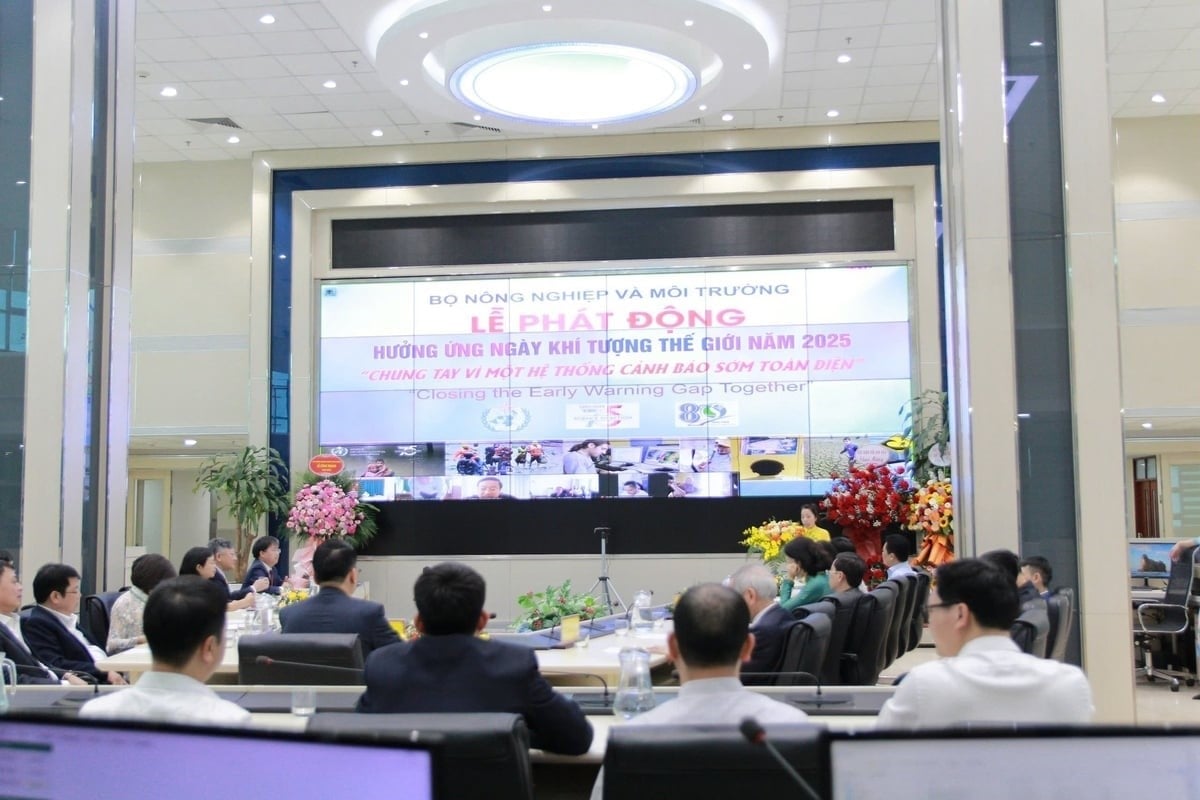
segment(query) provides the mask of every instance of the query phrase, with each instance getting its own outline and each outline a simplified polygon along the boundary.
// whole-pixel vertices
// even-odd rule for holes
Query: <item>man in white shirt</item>
[[[33,580],[34,597],[37,605],[22,626],[25,640],[33,654],[42,663],[58,670],[89,674],[101,683],[118,684],[127,683],[119,673],[99,669],[94,662],[108,657],[104,650],[78,627],[78,611],[81,599],[80,576],[74,568],[65,564],[46,564],[39,569]]]
[[[152,666],[132,687],[102,696],[87,703],[80,710],[80,717],[93,718],[150,720],[244,728],[250,721],[250,712],[217,696],[205,683],[221,663],[225,652],[226,595],[214,584],[194,574],[163,581],[150,593],[143,615],[143,627],[151,652]]]
[[[887,570],[887,579],[891,580],[916,573],[909,563],[909,559],[912,554],[908,540],[901,534],[891,534],[884,538],[882,550],[882,560]]]
[[[939,567],[929,597],[929,625],[940,659],[916,667],[903,678],[892,697],[884,704],[877,721],[877,728],[934,728],[972,723],[1077,724],[1089,722],[1094,714],[1091,689],[1084,674],[1078,667],[1022,653],[1009,636],[1009,628],[1019,612],[1020,604],[1015,583],[995,566],[980,559],[961,559]]]
[[[807,722],[807,715],[802,710],[745,688],[738,679],[739,668],[754,649],[754,635],[749,633],[750,613],[745,601],[732,588],[710,583],[693,586],[683,594],[675,608],[673,632],[667,636],[668,652],[679,673],[681,686],[676,698],[630,720],[631,725],[663,725],[684,724],[737,726],[747,716],[762,724]],[[603,798],[603,773],[602,769],[592,790],[592,800]]]

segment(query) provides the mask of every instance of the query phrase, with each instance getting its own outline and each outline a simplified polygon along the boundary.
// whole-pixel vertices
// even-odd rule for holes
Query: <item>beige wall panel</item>
[[[247,423],[247,393],[248,351],[230,351],[168,352],[134,352],[134,400],[132,429],[135,434],[155,433],[152,429],[191,430],[206,428],[224,428],[245,431]]]
[[[138,337],[228,335],[248,336],[251,310],[249,298],[250,276],[248,255],[201,254],[139,256],[134,259],[132,326],[135,350]]]
[[[1200,306],[1200,270],[1196,267],[1200,259],[1200,217],[1175,219],[1129,220],[1119,221],[1116,228],[1119,268],[1119,301],[1122,309],[1141,308],[1164,308],[1186,306]]]
[[[1116,120],[1115,168],[1117,176],[1116,199],[1117,204],[1175,202],[1200,200],[1200,159],[1195,158],[1195,147],[1200,134],[1200,116],[1174,116],[1170,117]]]
[[[242,161],[149,163],[138,165],[135,183],[134,240],[242,236],[249,236],[251,228],[251,169],[249,160]]]
[[[1121,342],[1124,402],[1126,408],[1152,408],[1178,406],[1195,407],[1200,400],[1200,370],[1195,369],[1195,361],[1186,355],[1196,341],[1200,341],[1200,325],[1126,326],[1121,327]]]

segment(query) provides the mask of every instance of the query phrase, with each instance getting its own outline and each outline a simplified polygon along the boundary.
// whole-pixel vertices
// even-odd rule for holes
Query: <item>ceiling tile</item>
[[[238,22],[242,31],[249,33],[291,31],[306,30],[308,25],[296,14],[292,6],[281,4],[271,5],[265,4],[261,5],[232,8],[229,12]],[[265,24],[258,20],[268,13],[275,18],[275,23]]]
[[[190,87],[201,96],[216,100],[223,100],[229,98],[244,98],[258,96],[260,93],[249,87],[245,82],[234,80],[227,81],[208,81],[194,82]]]
[[[312,147],[312,142],[303,132],[294,130],[286,130],[264,131],[257,136],[266,146],[274,148],[293,148]]]
[[[346,128],[361,128],[370,129],[391,126],[391,122],[386,113],[379,109],[369,110],[343,111],[331,112]]]
[[[878,43],[879,47],[890,46],[899,46],[937,43],[937,30],[935,25],[931,22],[925,23],[893,24],[882,28]]]
[[[291,6],[292,11],[303,20],[308,29],[312,30],[321,29],[338,29],[339,27],[336,21],[320,3],[308,2]]]
[[[296,32],[258,33],[253,36],[267,52],[277,55],[288,54],[299,54],[323,52],[324,48],[320,41],[313,33],[306,31],[294,31]]]
[[[876,0],[872,2],[846,2],[830,3],[822,6],[820,22],[822,28],[831,28],[850,27],[868,25],[881,25],[884,21],[887,3],[880,0]]]
[[[1151,73],[1123,73],[1125,74],[1111,75],[1109,78],[1109,89],[1113,92],[1134,92],[1140,90],[1149,78]]]
[[[911,109],[912,103],[881,103],[879,104],[864,104],[858,108],[858,121],[863,122],[904,121],[908,119]]]
[[[237,34],[224,36],[206,37],[196,41],[211,57],[220,59],[249,57],[267,55],[266,49],[249,34]]]
[[[334,52],[352,50],[356,47],[352,39],[339,28],[331,29],[324,28],[314,31],[315,34],[327,50]],[[362,60],[366,61],[365,56]]]
[[[336,78],[336,76],[344,71],[343,65],[333,54],[321,52],[322,53],[288,54],[276,55],[278,61],[290,70],[291,74],[297,76],[323,75]]]
[[[238,22],[229,12],[222,9],[214,9],[198,11],[179,11],[169,14],[172,23],[187,35],[193,37],[228,35],[231,32],[241,31],[242,27]]]
[[[304,95],[293,95],[267,98],[267,103],[274,112],[281,114],[292,114],[326,111],[319,99],[311,95]]]
[[[810,7],[793,7],[789,10],[787,19],[789,32],[808,31],[815,31],[820,27],[821,17],[820,7],[812,6]]]
[[[891,86],[870,86],[865,89],[862,98],[862,105],[891,104],[903,103],[908,107],[915,101],[920,87],[914,84]]]
[[[1123,35],[1112,48],[1114,52],[1157,52],[1164,53],[1178,47],[1188,36],[1188,30],[1164,30],[1142,31],[1133,30]]]
[[[885,18],[885,23],[892,24],[918,22],[936,22],[938,0],[890,0]]]
[[[880,43],[881,27],[847,27],[832,29],[821,29],[818,34],[815,49],[820,50],[839,50],[850,47],[859,48],[873,48]]]
[[[908,66],[878,67],[872,68],[869,83],[874,86],[889,86],[911,84],[922,84],[929,69],[926,65]]]
[[[187,38],[175,38],[171,39],[157,39],[137,42],[137,51],[150,60],[168,62],[205,60],[210,53],[195,41]]]
[[[325,111],[295,114],[283,114],[285,119],[298,130],[304,130],[307,134],[315,131],[341,127],[341,123],[332,113]]]
[[[210,59],[195,61],[187,61],[171,62],[170,71],[175,75],[177,80],[186,81],[212,81],[230,79],[234,78],[222,61]]]
[[[138,14],[136,25],[136,38],[138,42],[150,41],[154,39],[171,38],[181,38],[185,35],[179,28],[172,23],[170,17],[162,13],[148,12]]]
[[[292,95],[302,95],[309,94],[309,90],[300,79],[292,77],[281,77],[277,78],[258,78],[245,81],[246,85],[263,97],[280,97]]]
[[[332,92],[319,98],[321,105],[326,109],[332,112],[369,110],[379,108],[381,105],[376,97],[370,94],[360,92],[352,93]],[[397,103],[399,98],[393,98]]]
[[[290,72],[273,56],[258,56],[256,57],[224,59],[222,62],[230,73],[236,77],[244,79],[288,76]]]
[[[876,49],[872,65],[877,66],[912,65],[918,64],[927,65],[934,62],[936,58],[936,44],[923,44],[919,45],[892,47],[880,47]]]

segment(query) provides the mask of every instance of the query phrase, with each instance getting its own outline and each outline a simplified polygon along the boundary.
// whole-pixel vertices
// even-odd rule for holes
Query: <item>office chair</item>
[[[1050,624],[1048,615],[1045,609],[1037,608],[1032,608],[1022,611],[1010,628],[1010,637],[1022,651],[1040,658],[1045,658],[1047,654],[1047,646]]]
[[[238,642],[238,666],[239,684],[248,685],[362,685],[364,660],[358,634],[306,633],[269,633],[256,635],[243,635]]]
[[[916,575],[917,585],[910,621],[910,629],[908,641],[908,652],[920,645],[927,613],[927,603],[931,579],[930,573],[918,571]]]
[[[1173,644],[1178,652],[1180,647],[1187,646],[1178,639],[1190,631],[1189,602],[1195,587],[1195,557],[1200,548],[1193,547],[1181,555],[1178,561],[1172,564],[1163,603],[1143,603],[1135,608],[1133,633],[1135,644],[1142,653],[1144,661],[1142,670],[1149,682],[1160,678],[1167,680],[1172,692],[1179,691],[1179,677],[1184,678],[1188,686],[1195,684],[1195,675],[1180,664],[1174,669],[1154,666],[1153,647],[1155,640],[1160,640],[1160,645],[1167,643]]]
[[[825,660],[832,626],[831,618],[825,614],[812,614],[795,622],[787,631],[783,651],[770,685],[811,685],[817,683],[822,666]]]
[[[1065,661],[1066,650],[1073,624],[1074,592],[1069,588],[1061,588],[1048,598],[1048,611],[1050,622],[1050,633],[1047,644],[1047,657],[1060,661]]]
[[[123,586],[120,590],[85,596],[81,602],[79,610],[79,626],[87,634],[102,648],[106,646],[110,625],[112,608],[119,596],[130,588]]]
[[[874,686],[878,681],[879,675],[888,664],[886,648],[899,596],[895,582],[883,582],[870,592],[859,597],[850,632],[846,639],[840,665],[842,684]]]

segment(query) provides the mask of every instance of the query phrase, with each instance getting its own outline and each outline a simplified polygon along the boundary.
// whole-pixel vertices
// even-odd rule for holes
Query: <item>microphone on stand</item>
[[[257,655],[254,660],[257,665],[276,667],[296,667],[308,670],[328,671],[342,673],[352,673],[362,677],[363,670],[359,668],[276,659],[265,655]]]
[[[797,786],[812,800],[820,800],[819,796],[805,779],[800,775],[767,738],[765,729],[752,717],[744,717],[739,726],[739,731],[751,744],[762,745],[779,764]]]

